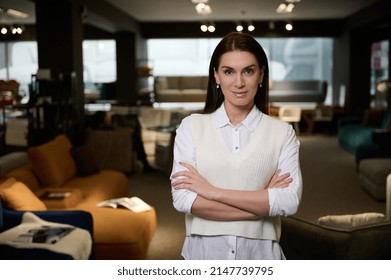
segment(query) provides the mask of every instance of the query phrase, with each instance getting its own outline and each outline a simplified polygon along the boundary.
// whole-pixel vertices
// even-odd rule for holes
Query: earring
[[[259,87],[262,88],[262,83],[259,83]]]
[[[219,89],[220,87],[219,83],[218,85],[217,83],[216,88]]]

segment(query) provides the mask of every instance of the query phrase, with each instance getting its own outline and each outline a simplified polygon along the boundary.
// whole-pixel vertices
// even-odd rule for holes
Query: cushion
[[[94,154],[92,150],[87,146],[82,146],[78,147],[74,147],[71,149],[71,153],[76,164],[78,176],[87,176],[95,174],[100,172],[100,169],[98,165]]]
[[[337,228],[348,229],[365,225],[373,224],[385,221],[385,214],[380,213],[369,212],[371,213],[352,214],[348,215],[330,215],[321,217],[317,220],[319,224],[325,226],[333,227]]]
[[[9,187],[14,183],[18,181],[14,178],[12,177],[8,178],[1,179],[0,184],[0,192],[3,188],[4,189]]]
[[[32,169],[32,167],[28,164],[24,166],[13,170],[5,175],[6,178],[14,177],[16,180],[22,182],[26,185],[34,192],[35,192],[41,189],[40,183],[39,180]]]
[[[30,163],[33,169],[39,178],[44,187],[57,187],[62,185],[77,174],[77,168],[75,162],[71,154],[71,150],[72,146],[68,138],[64,135],[59,135],[53,140],[41,145],[34,147],[30,147],[27,151]]]
[[[14,178],[10,178],[1,184],[0,191],[0,197],[5,206],[12,210],[19,211],[43,211],[47,210],[45,205],[26,185],[21,182],[16,181]]]
[[[163,89],[167,89],[168,87],[168,83],[167,78],[163,77],[157,77],[156,80],[156,88],[159,90]]]
[[[182,76],[180,82],[180,88],[183,89],[201,89],[202,85],[201,86],[202,78],[203,77],[198,77],[188,76],[190,77]]]

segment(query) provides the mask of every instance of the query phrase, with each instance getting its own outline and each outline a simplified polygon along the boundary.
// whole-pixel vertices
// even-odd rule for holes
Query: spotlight
[[[0,31],[2,35],[3,34],[4,35],[8,33],[8,29],[6,27],[2,27]]]
[[[254,25],[250,23],[248,26],[248,28],[247,28],[249,32],[251,32],[255,30],[255,26]]]
[[[16,27],[16,33],[18,34],[22,34],[23,30],[22,27]]]
[[[208,27],[208,31],[212,33],[215,32],[215,26],[213,25],[209,25]]]
[[[210,5],[204,3],[200,3],[195,6],[195,7],[197,14],[202,15],[208,15],[212,13],[212,10]]]
[[[213,23],[202,23],[200,27],[201,31],[204,32],[213,32],[211,33],[215,32],[216,28],[215,29],[215,24]]]
[[[243,31],[244,28],[243,27],[240,23],[236,26],[236,31],[240,32]]]
[[[293,25],[291,23],[287,23],[285,26],[285,28],[287,31],[291,31],[293,29]]]
[[[201,31],[203,32],[207,32],[208,30],[208,26],[206,24],[202,24],[200,27]]]
[[[194,4],[200,4],[198,3],[208,4],[209,2],[209,0],[192,0],[191,2]]]

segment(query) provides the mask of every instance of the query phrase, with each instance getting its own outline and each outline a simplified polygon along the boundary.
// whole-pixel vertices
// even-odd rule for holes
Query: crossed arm
[[[289,173],[280,174],[280,169],[275,173],[266,187],[262,189],[251,191],[232,190],[219,188],[214,186],[204,179],[192,165],[183,162],[179,163],[188,170],[176,172],[172,176],[173,179],[172,186],[175,190],[186,189],[198,194],[192,206],[191,210],[192,214],[201,217],[216,220],[233,220],[256,219],[260,216],[268,216],[270,211],[269,202],[268,188],[286,188],[292,181]]]

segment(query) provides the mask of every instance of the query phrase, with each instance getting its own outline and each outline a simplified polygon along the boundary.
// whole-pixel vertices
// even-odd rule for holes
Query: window
[[[389,75],[388,70],[388,64],[389,60],[388,57],[389,47],[389,43],[388,39],[383,41],[372,43],[371,62],[371,90],[370,90],[373,102],[371,105],[375,107],[387,107],[387,93],[384,91],[378,90],[378,84],[383,81],[388,80]]]
[[[0,43],[0,79],[7,80],[13,79],[19,82],[20,86],[19,93],[22,97],[22,103],[27,102],[29,95],[28,86],[31,81],[31,76],[36,73],[38,68],[37,53],[37,43],[28,41],[26,42],[14,42]]]
[[[83,74],[85,83],[105,83],[112,82],[116,80],[116,46],[114,40],[84,40],[83,43],[83,66],[84,70]]]
[[[269,59],[269,74],[271,80],[324,80],[328,82],[328,93],[325,102],[327,104],[331,104],[332,74],[332,38],[256,38],[258,42],[262,45]],[[153,76],[198,75],[208,75],[209,62],[214,49],[221,39],[149,39],[147,42],[148,54],[148,58],[153,66]]]
[[[29,92],[28,87],[31,81],[31,76],[37,73],[38,67],[37,42],[8,42],[6,43],[0,43],[0,79],[9,80],[14,79],[20,83],[20,94],[23,96],[22,103],[28,102]],[[83,42],[83,48],[84,80],[87,87],[95,87],[95,84],[100,83],[112,82],[116,80],[116,65],[115,40],[87,40]]]
[[[316,80],[320,79],[327,80],[331,85],[332,69],[332,38],[273,38],[269,39],[265,38],[257,38],[258,42],[262,45],[269,59],[270,76],[272,80]],[[208,75],[208,70],[210,58],[215,47],[221,39],[151,39],[147,41],[148,53],[148,57],[154,67],[153,72],[155,76],[164,75]]]

